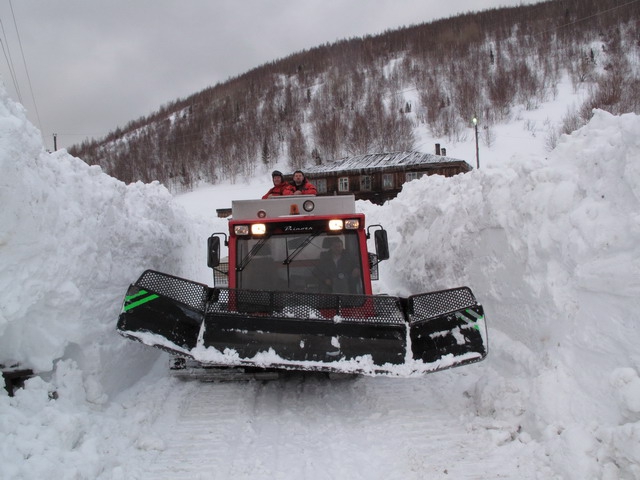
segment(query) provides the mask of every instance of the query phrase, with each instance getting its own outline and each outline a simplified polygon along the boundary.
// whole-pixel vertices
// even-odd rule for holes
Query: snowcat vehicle
[[[183,368],[186,362],[208,368],[236,367],[269,371],[294,370],[370,375],[413,376],[479,361],[486,357],[488,346],[483,309],[468,287],[463,287],[414,295],[405,298],[373,294],[371,280],[377,280],[379,262],[389,258],[387,235],[381,225],[365,226],[364,214],[356,213],[354,196],[298,196],[294,195],[262,200],[233,201],[229,232],[213,233],[208,240],[208,266],[214,269],[214,287],[148,269],[127,291],[117,326],[119,334],[176,354],[176,368]],[[228,262],[220,261],[222,239],[228,248]],[[367,244],[372,232],[376,253],[368,253]]]

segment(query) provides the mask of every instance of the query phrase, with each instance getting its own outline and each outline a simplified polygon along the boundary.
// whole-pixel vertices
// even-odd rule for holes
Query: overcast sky
[[[0,0],[1,35],[3,54],[0,60],[0,76],[10,95],[24,105],[32,122],[41,129],[47,148],[53,149],[53,133],[57,134],[57,148],[68,147],[88,137],[99,138],[134,119],[147,115],[174,100],[185,97],[263,64],[301,50],[342,39],[367,35],[464,13],[492,8],[536,3],[541,0],[172,0]]]

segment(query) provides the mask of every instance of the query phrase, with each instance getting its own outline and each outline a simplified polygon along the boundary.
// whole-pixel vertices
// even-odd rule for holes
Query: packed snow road
[[[536,469],[530,458],[521,458],[523,444],[507,447],[517,435],[512,426],[478,419],[471,393],[460,389],[465,383],[473,385],[481,367],[469,366],[470,373],[448,371],[417,379],[367,378],[329,379],[324,376],[294,373],[278,380],[219,383],[165,379],[146,393],[155,397],[157,410],[146,437],[139,441],[140,456],[124,469],[138,479],[208,479],[215,478],[254,479],[258,478],[295,479],[351,478],[420,479],[512,478],[514,471],[523,479],[535,478]],[[506,446],[496,455],[496,444]],[[138,397],[138,406],[145,405]]]

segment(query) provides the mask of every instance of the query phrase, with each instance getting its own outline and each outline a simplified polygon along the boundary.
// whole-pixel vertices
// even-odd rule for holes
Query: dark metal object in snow
[[[22,368],[18,365],[4,366],[6,365],[0,365],[5,385],[5,390],[8,392],[9,396],[14,396],[15,390],[24,387],[24,382],[28,379],[33,377],[34,373],[31,369],[26,369]]]

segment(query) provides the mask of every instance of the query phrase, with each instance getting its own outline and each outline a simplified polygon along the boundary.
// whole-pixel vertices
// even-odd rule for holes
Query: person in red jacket
[[[315,186],[307,180],[303,172],[299,170],[295,170],[293,177],[293,180],[290,184],[293,189],[293,195],[317,195],[317,190]]]
[[[272,178],[274,186],[261,198],[264,199],[271,198],[286,195],[292,195],[294,191],[293,187],[289,184],[285,182],[283,176],[281,172],[277,170],[272,172]]]

